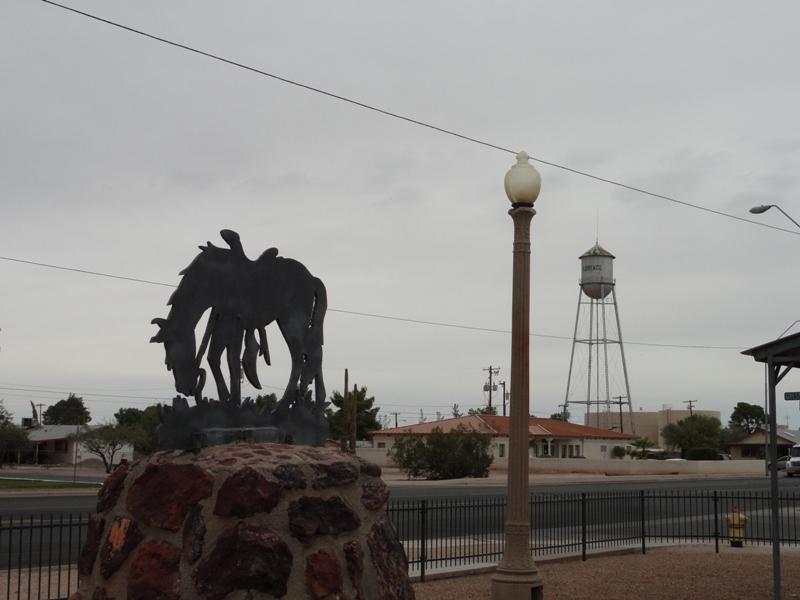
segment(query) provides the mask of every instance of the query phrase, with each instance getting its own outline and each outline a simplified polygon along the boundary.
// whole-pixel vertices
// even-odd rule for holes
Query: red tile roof
[[[374,432],[373,435],[421,435],[430,434],[436,427],[446,432],[461,426],[469,430],[494,436],[509,436],[509,417],[482,415],[471,415],[382,430]],[[529,417],[529,435],[539,437],[575,438],[616,439],[635,440],[637,436],[614,431],[589,427],[554,419]]]

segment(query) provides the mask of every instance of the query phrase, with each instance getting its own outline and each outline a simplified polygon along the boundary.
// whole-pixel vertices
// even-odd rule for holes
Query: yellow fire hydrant
[[[742,539],[747,517],[738,507],[734,506],[726,516],[729,533],[730,547],[742,547],[743,544]]]

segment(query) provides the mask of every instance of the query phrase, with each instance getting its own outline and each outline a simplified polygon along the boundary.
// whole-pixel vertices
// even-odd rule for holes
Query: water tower
[[[613,268],[614,256],[597,243],[580,257],[581,271],[578,302],[564,408],[566,413],[571,405],[585,405],[585,425],[628,433],[635,433],[633,421],[631,397],[623,344]]]

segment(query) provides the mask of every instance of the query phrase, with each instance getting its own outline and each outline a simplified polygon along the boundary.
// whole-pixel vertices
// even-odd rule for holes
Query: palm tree
[[[631,445],[639,450],[639,458],[642,459],[646,458],[646,453],[647,449],[654,447],[656,445],[655,442],[646,437],[634,441]]]

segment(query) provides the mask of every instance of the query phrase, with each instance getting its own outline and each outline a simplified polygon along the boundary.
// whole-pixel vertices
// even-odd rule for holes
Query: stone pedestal
[[[406,557],[384,508],[389,495],[377,466],[335,450],[278,444],[234,444],[191,451],[162,451],[132,465],[121,465],[109,476],[98,497],[97,512],[90,521],[87,539],[79,560],[80,587],[70,600],[263,600],[275,598],[322,600],[412,600],[414,595],[408,579]]]

